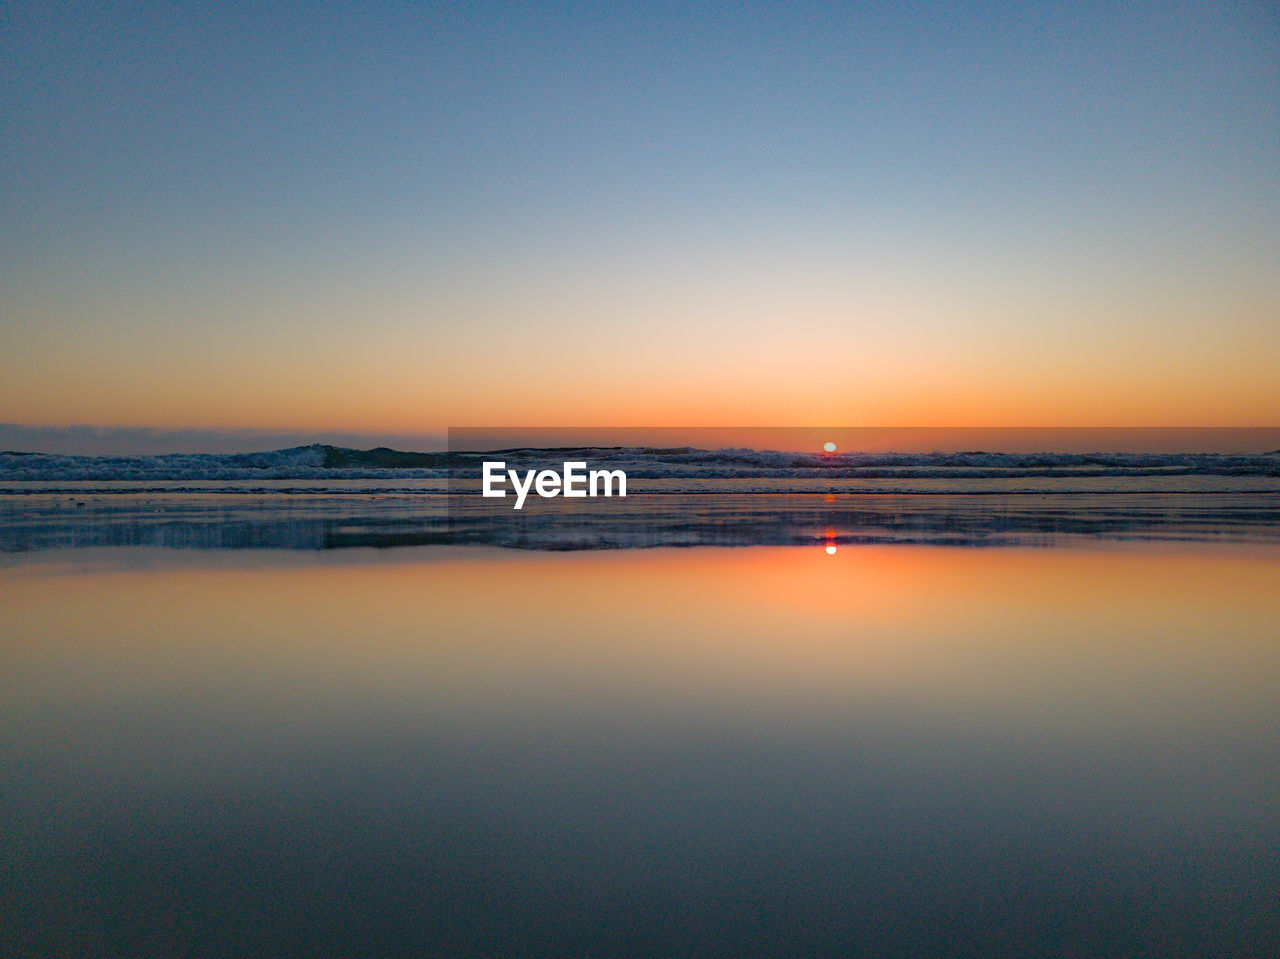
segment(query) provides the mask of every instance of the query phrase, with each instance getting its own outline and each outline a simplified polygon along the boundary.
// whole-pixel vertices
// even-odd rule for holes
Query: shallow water
[[[1263,955],[1276,940],[1280,879],[1280,639],[1280,549],[1273,544],[1091,542],[1091,546],[983,549],[842,542],[829,554],[821,537],[812,546],[551,552],[463,546],[297,551],[94,548],[12,552],[0,574],[0,683],[3,952],[21,955],[435,954],[446,955]]]
[[[816,492],[809,481],[768,481],[770,493],[752,492],[762,481],[704,480],[698,493],[653,482],[620,498],[528,500],[519,512],[506,499],[484,499],[471,491],[447,493],[442,481],[419,481],[419,485],[370,485],[365,481],[332,481],[305,487],[272,487],[256,483],[86,485],[58,490],[37,486],[0,488],[0,565],[23,553],[66,547],[159,546],[183,549],[337,550],[346,548],[457,544],[488,545],[547,550],[607,549],[672,546],[845,545],[893,542],[973,546],[1056,546],[1138,540],[1280,544],[1280,489],[1268,478],[1269,489],[1245,490],[1235,478],[1196,478],[1180,481],[1177,489],[1153,488],[1145,478],[1127,478],[1123,492],[1105,492],[1058,479],[1041,488],[991,479],[972,484],[919,481],[908,492]]]

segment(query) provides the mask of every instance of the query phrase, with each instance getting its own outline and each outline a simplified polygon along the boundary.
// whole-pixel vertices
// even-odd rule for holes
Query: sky
[[[220,450],[246,436],[439,438],[451,425],[1280,426],[1280,13],[1273,3],[371,3],[365,4],[17,3],[0,13],[6,80],[0,92],[0,425],[39,436],[199,436]]]

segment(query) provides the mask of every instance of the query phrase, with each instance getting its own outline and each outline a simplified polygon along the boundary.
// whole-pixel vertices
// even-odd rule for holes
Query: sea
[[[0,955],[10,956],[938,956],[1261,957],[1280,943],[1280,453],[788,453],[739,448],[570,447],[392,455],[315,446],[253,454],[108,458],[0,452]],[[477,472],[486,459],[527,470],[577,461],[627,473],[626,497],[483,499]]]

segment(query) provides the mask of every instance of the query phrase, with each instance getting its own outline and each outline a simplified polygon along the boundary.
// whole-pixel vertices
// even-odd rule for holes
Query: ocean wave
[[[477,476],[483,459],[503,459],[510,468],[559,468],[565,460],[585,461],[593,468],[623,469],[631,479],[824,479],[833,481],[878,480],[1150,477],[1161,476],[1280,477],[1280,451],[1263,454],[1185,453],[1004,453],[984,451],[917,453],[875,453],[811,454],[734,448],[714,450],[691,448],[594,447],[558,449],[512,449],[486,452],[416,453],[382,449],[359,451],[317,444],[274,451],[238,454],[183,454],[99,457],[9,452],[0,453],[0,481],[90,481],[401,480]]]
[[[441,467],[382,465],[375,451],[350,451],[321,444],[272,451],[237,454],[170,454],[143,456],[77,456],[35,453],[0,452],[0,481],[153,481],[176,480],[298,480],[444,478],[447,472]],[[401,454],[410,457],[437,457],[441,454]],[[361,454],[349,460],[344,454]]]

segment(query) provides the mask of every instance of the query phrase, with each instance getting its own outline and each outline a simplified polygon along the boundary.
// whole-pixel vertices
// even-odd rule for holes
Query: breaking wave
[[[178,454],[143,456],[78,456],[9,452],[0,453],[0,481],[67,481],[443,479],[450,475],[474,475],[483,459],[503,459],[510,467],[560,467],[564,460],[584,460],[593,468],[623,469],[630,479],[878,479],[995,479],[1049,477],[1207,476],[1280,477],[1280,451],[1263,454],[1177,453],[1005,453],[981,451],[918,453],[877,453],[809,454],[734,448],[715,450],[691,448],[596,447],[552,449],[512,449],[486,452],[414,453],[382,448],[362,451],[318,444],[266,452],[235,454]]]

